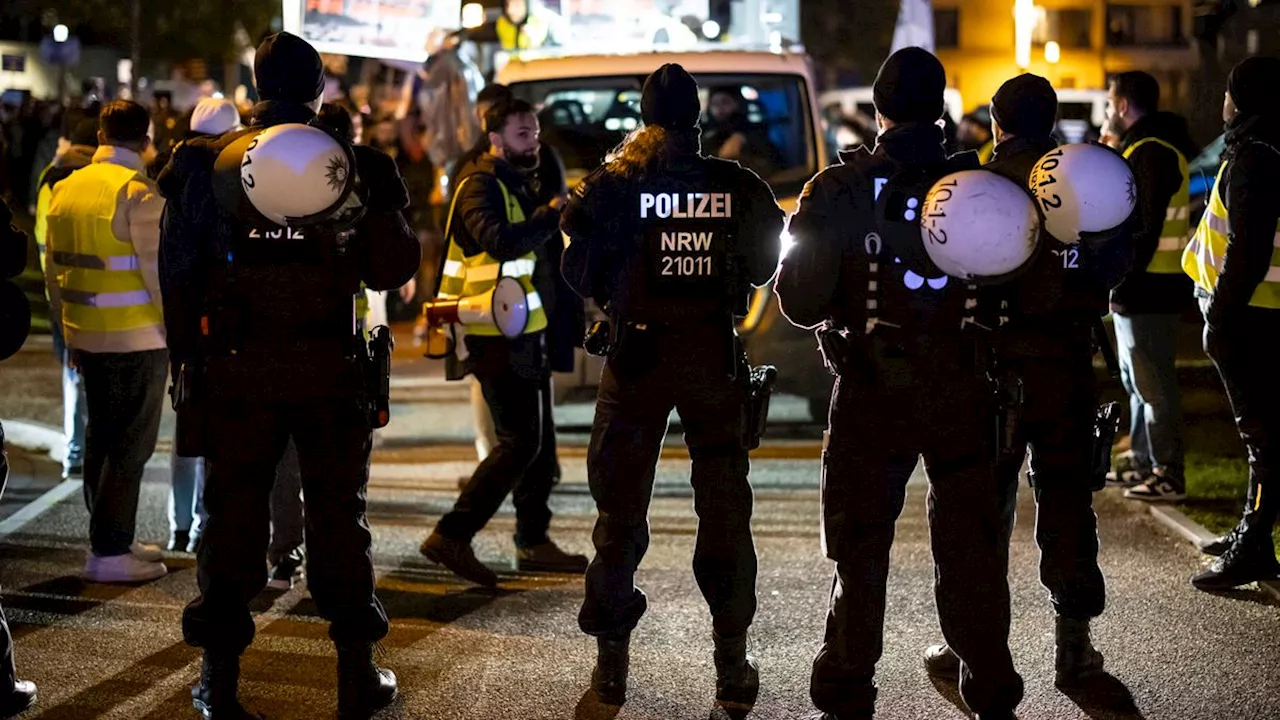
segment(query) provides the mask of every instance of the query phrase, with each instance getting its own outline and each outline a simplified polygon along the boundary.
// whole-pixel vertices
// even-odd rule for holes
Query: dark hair
[[[522,99],[512,97],[507,101],[497,103],[486,112],[484,120],[484,128],[486,132],[494,132],[501,133],[506,127],[512,117],[525,114],[534,114],[534,108],[530,103]]]
[[[641,125],[626,136],[621,143],[605,157],[607,171],[619,177],[633,179],[653,174],[670,165],[676,158],[698,153],[701,146],[701,136],[698,128],[681,130],[669,129],[659,125]]]
[[[505,85],[496,83],[487,85],[477,93],[476,104],[482,103],[495,104],[502,101],[513,98],[513,94],[509,87]]]
[[[147,110],[138,103],[127,100],[115,100],[103,106],[99,115],[99,128],[105,135],[107,139],[115,143],[128,144],[139,143],[147,137],[150,118]]]
[[[342,106],[332,103],[325,103],[321,108],[317,116],[319,122],[337,133],[349,142],[354,140],[354,124],[350,112]]]
[[[1148,114],[1156,112],[1158,108],[1160,92],[1160,86],[1156,79],[1148,73],[1140,71],[1129,71],[1120,73],[1113,77],[1111,82],[1115,89],[1115,93],[1118,97],[1126,99],[1137,111],[1143,114]]]

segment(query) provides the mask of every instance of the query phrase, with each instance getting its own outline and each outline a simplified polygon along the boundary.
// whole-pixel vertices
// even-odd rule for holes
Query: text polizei
[[[640,217],[647,220],[651,216],[664,219],[672,218],[687,219],[726,219],[732,217],[732,195],[728,193],[714,193],[691,192],[687,193],[640,193]]]

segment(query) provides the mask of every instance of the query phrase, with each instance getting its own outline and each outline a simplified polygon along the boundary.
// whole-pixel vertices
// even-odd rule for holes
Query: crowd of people
[[[154,451],[167,386],[177,415],[168,551],[196,551],[199,594],[183,612],[184,639],[204,652],[192,704],[207,718],[254,718],[238,701],[239,660],[255,636],[249,602],[268,584],[287,590],[305,563],[308,587],[337,647],[339,716],[367,718],[396,699],[397,677],[375,663],[373,650],[390,626],[376,594],[365,496],[380,388],[386,387],[368,314],[354,298],[410,287],[425,250],[415,221],[443,226],[432,306],[517,288],[528,316],[514,335],[490,322],[431,327],[450,336],[449,377],[473,376],[480,424],[493,427],[477,469],[419,549],[466,580],[492,588],[500,581],[470,545],[509,494],[516,507],[515,549],[519,570],[584,574],[586,590],[578,625],[598,642],[591,688],[607,704],[626,702],[631,636],[648,605],[635,577],[648,545],[648,509],[668,416],[676,409],[685,425],[699,526],[693,571],[711,612],[717,700],[753,704],[760,686],[747,638],[756,610],[747,431],[760,398],[734,327],[752,290],[773,280],[786,318],[816,332],[827,367],[838,377],[823,454],[822,550],[836,564],[826,634],[812,669],[811,698],[824,720],[874,715],[890,552],[909,477],[923,456],[930,485],[929,515],[943,643],[924,650],[929,674],[958,681],[962,698],[980,719],[1011,718],[1024,690],[1009,649],[1008,552],[1021,467],[1029,452],[1042,580],[1055,613],[1055,682],[1076,685],[1104,672],[1089,626],[1106,606],[1092,494],[1109,480],[1136,500],[1174,501],[1186,492],[1173,348],[1180,303],[1198,297],[1205,319],[1205,348],[1222,375],[1251,464],[1247,507],[1237,529],[1203,548],[1219,558],[1191,583],[1214,591],[1280,575],[1271,535],[1280,498],[1273,490],[1275,387],[1250,344],[1280,320],[1280,275],[1273,252],[1280,234],[1279,60],[1252,57],[1232,71],[1224,109],[1229,150],[1204,218],[1192,232],[1187,191],[1188,138],[1159,107],[1159,86],[1145,72],[1124,73],[1111,82],[1107,130],[1134,175],[1134,214],[1120,226],[1060,239],[1041,226],[1017,272],[988,283],[908,284],[919,265],[920,227],[876,211],[877,196],[982,166],[977,153],[947,154],[942,124],[945,71],[935,56],[916,47],[892,53],[875,79],[876,141],[816,175],[789,220],[757,173],[707,152],[697,81],[678,65],[663,65],[643,85],[640,126],[570,193],[556,152],[540,142],[537,109],[499,85],[485,88],[467,121],[479,127],[475,143],[420,189],[409,178],[427,151],[406,147],[395,123],[323,103],[326,76],[320,55],[302,38],[279,32],[258,47],[254,69],[259,101],[247,114],[226,99],[203,99],[185,119],[126,100],[88,103],[62,117],[53,153],[18,200],[32,205],[65,391],[68,477],[82,476],[90,516],[84,578],[94,582],[148,582],[166,574],[163,550],[137,541],[136,519],[143,466]],[[549,379],[583,342],[582,302],[590,298],[609,316],[586,350],[606,357],[586,464],[597,511],[593,558],[567,553],[551,540],[549,496],[559,477]],[[991,100],[990,171],[1024,188],[1041,157],[1055,149],[1056,96],[1048,80],[1025,74],[1007,81]],[[297,188],[258,189],[244,171],[258,142],[290,131],[333,151],[325,176],[341,199],[280,226],[264,204]],[[1115,314],[1120,374],[1131,397],[1131,451],[1105,481],[1095,462],[1099,392],[1092,366],[1106,313]],[[710,93],[716,149],[741,157],[769,155],[732,93]],[[10,669],[0,714],[35,698]],[[784,227],[796,242],[778,266]],[[431,199],[440,186],[451,190],[443,210]]]

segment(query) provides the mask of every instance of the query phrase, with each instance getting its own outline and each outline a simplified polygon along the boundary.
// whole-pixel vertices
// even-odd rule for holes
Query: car
[[[759,49],[710,45],[673,51],[628,52],[613,54],[521,53],[499,69],[495,79],[538,108],[544,140],[561,152],[571,187],[599,165],[607,153],[640,124],[640,96],[645,78],[664,63],[678,63],[697,78],[705,112],[711,92],[718,88],[733,88],[745,100],[748,121],[761,129],[773,149],[766,163],[743,162],[769,183],[784,210],[793,213],[803,186],[830,161],[817,105],[812,64],[801,48]],[[823,419],[833,380],[823,367],[813,333],[793,327],[780,312],[771,284],[755,290],[748,314],[738,326],[750,363],[775,365],[779,371],[776,391],[805,397]],[[563,396],[576,388],[594,389],[600,374],[601,358],[582,355],[573,373],[557,375],[557,394]],[[784,232],[784,254],[789,241]]]

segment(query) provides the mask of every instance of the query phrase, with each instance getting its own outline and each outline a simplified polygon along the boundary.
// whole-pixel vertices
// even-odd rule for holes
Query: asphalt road
[[[509,503],[477,539],[477,553],[504,578],[497,593],[472,588],[418,556],[416,546],[454,499],[457,478],[474,467],[464,389],[426,379],[398,383],[396,417],[375,457],[369,496],[380,595],[393,619],[383,662],[401,677],[402,699],[379,718],[474,720],[731,718],[727,710],[715,708],[709,618],[689,569],[696,524],[678,432],[669,433],[652,512],[653,543],[638,577],[651,605],[633,640],[631,692],[622,710],[600,707],[586,693],[595,644],[575,626],[582,579],[555,575],[523,575],[513,572],[513,516]],[[1112,489],[1096,496],[1110,606],[1094,628],[1113,678],[1086,691],[1066,695],[1052,686],[1053,634],[1051,611],[1037,579],[1030,492],[1022,494],[1009,575],[1014,599],[1013,653],[1028,685],[1019,719],[1273,720],[1280,716],[1280,655],[1275,648],[1280,612],[1267,596],[1252,590],[1221,596],[1199,593],[1186,581],[1205,561]],[[195,595],[193,556],[174,553],[167,578],[137,588],[86,584],[79,579],[87,517],[78,493],[72,493],[0,541],[4,604],[14,627],[20,676],[39,683],[40,705],[28,718],[152,720],[193,717],[188,690],[198,673],[199,653],[181,642],[180,608]],[[789,430],[753,458],[760,606],[751,645],[761,663],[762,693],[749,718],[804,718],[808,713],[808,669],[821,637],[832,565],[818,551],[818,427],[804,423],[800,403],[784,400],[777,411]],[[920,650],[938,639],[922,479],[913,482],[894,545],[878,718],[967,718],[954,686],[929,681],[920,664]],[[256,602],[258,637],[244,659],[242,698],[272,720],[333,718],[335,664],[327,633],[302,583],[286,594],[263,593]],[[562,435],[564,479],[553,496],[553,537],[568,549],[587,552],[594,511],[586,487],[582,435]],[[158,541],[166,536],[167,461],[162,449],[149,467],[139,514],[139,537]],[[48,460],[15,451],[18,471],[52,485],[56,468]],[[563,426],[581,425],[591,413],[586,405],[557,408]]]

